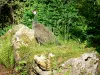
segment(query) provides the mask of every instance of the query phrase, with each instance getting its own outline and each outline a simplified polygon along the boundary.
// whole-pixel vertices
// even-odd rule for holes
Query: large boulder
[[[97,71],[98,63],[97,61],[100,59],[97,58],[95,53],[86,53],[81,56],[82,57],[74,58],[70,59],[62,64],[63,69],[66,69],[66,71],[64,71],[69,74],[67,75],[97,75]],[[68,73],[68,72],[69,72],[70,73]]]
[[[22,24],[21,24],[14,26],[11,30],[12,40],[12,44],[14,52],[15,60],[16,63],[18,63],[21,59],[20,51],[17,49],[20,49],[21,46],[30,46],[28,45],[35,46],[37,44],[36,40],[34,36],[34,30],[33,30]]]
[[[34,30],[30,29],[26,26],[22,24],[20,24],[15,26],[14,26],[12,30],[12,40],[13,48],[16,49],[20,48],[20,46],[25,45],[23,46],[28,46],[31,42],[35,44],[36,42],[34,35]]]

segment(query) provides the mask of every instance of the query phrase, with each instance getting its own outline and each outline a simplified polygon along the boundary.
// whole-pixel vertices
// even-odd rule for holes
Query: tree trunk
[[[14,11],[11,5],[10,7],[10,11],[9,15],[11,24],[14,24],[14,20],[15,22],[14,17]]]

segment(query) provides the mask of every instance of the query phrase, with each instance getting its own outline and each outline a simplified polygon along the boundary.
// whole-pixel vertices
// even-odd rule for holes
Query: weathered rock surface
[[[20,55],[21,57],[20,52],[21,51],[16,50],[18,49],[22,46],[29,46],[31,44],[35,46],[37,44],[36,40],[34,36],[34,30],[33,30],[22,24],[21,24],[14,26],[11,30],[12,34],[11,32],[12,38],[11,37],[12,41],[12,45],[14,50],[15,61],[18,63],[21,59]]]
[[[96,62],[100,59],[97,58],[95,53],[87,53],[83,54],[81,57],[77,58],[74,58],[70,59],[62,64],[63,69],[69,69],[65,71],[68,72],[69,70],[69,75],[97,75],[97,70],[98,62]]]
[[[84,54],[80,57],[76,58],[72,58],[67,61],[64,62],[58,70],[60,69],[60,72],[58,72],[58,71],[53,69],[51,70],[46,70],[46,67],[45,70],[39,66],[42,66],[38,64],[40,64],[39,60],[40,61],[43,62],[41,64],[43,65],[48,62],[44,61],[46,60],[45,56],[39,56],[41,57],[35,56],[35,62],[39,62],[34,64],[36,65],[34,66],[33,67],[33,71],[34,71],[36,75],[38,74],[39,75],[53,75],[51,74],[56,75],[97,75],[97,71],[98,63],[97,61],[100,59],[97,58],[95,53],[86,53]],[[44,62],[46,63],[43,63]]]
[[[16,49],[20,48],[21,45],[28,46],[28,44],[32,42],[36,43],[34,35],[34,30],[30,29],[26,26],[22,24],[20,24],[15,26],[14,26],[12,30],[13,35],[12,38],[12,42],[14,49]]]
[[[39,55],[35,55],[34,58],[35,63],[41,68],[41,69],[46,71],[51,70],[51,65],[52,67],[51,63],[52,65],[52,57],[53,57],[55,56],[51,53],[50,52],[47,56],[43,55],[37,56]]]

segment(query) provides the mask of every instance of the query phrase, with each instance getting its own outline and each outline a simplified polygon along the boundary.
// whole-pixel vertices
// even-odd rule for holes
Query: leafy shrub
[[[32,23],[33,15],[31,11],[32,10],[29,10],[25,12],[23,16],[22,23],[26,25],[31,28],[32,27]]]
[[[46,0],[41,1],[41,2],[37,0],[35,0],[33,4],[29,5],[31,6],[26,8],[22,19],[22,23],[23,23],[28,26],[31,27],[33,18],[35,16],[33,16],[31,11],[35,9],[37,9],[38,13],[38,18],[37,16],[38,22],[39,22],[45,25],[51,30],[53,31],[55,35],[60,37],[66,40],[66,39],[73,38],[81,38],[85,36],[86,25],[85,22],[85,18],[77,13],[79,12],[77,8],[76,10],[76,2],[74,1],[65,1],[59,0],[61,1],[56,0],[44,1]]]
[[[6,27],[3,29],[0,28],[0,36],[4,35],[8,30],[12,28],[12,26],[7,26],[9,27]]]

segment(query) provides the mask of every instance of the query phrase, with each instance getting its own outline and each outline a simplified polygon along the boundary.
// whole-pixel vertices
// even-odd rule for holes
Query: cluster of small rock
[[[47,57],[43,55],[37,56],[39,55],[34,56],[34,61],[36,62],[32,65],[34,65],[33,68],[35,74],[38,75],[53,75],[51,74],[56,75],[67,75],[65,74],[70,75],[97,75],[97,71],[98,63],[97,61],[100,59],[97,58],[95,53],[86,53],[84,54],[80,57],[76,58],[72,58],[66,61],[62,64],[61,64],[59,69],[62,71],[58,72],[57,70],[53,69],[51,69],[51,63],[54,62],[49,59],[52,58],[50,56],[51,54],[54,58],[54,54],[51,53],[47,55],[50,57],[50,58],[47,59]]]

